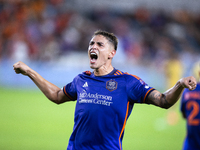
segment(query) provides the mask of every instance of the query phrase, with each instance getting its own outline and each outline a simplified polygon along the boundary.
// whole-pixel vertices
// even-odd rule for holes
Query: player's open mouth
[[[95,63],[98,58],[98,56],[95,52],[91,52],[90,55],[90,61],[91,63]]]

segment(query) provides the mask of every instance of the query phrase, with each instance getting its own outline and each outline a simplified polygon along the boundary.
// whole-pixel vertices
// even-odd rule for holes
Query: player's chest
[[[126,88],[126,84],[124,80],[113,79],[95,80],[87,80],[81,79],[83,80],[79,80],[79,85],[77,88],[77,105],[83,106],[84,107],[89,105],[90,106],[100,108],[98,107],[103,107],[117,109],[120,105],[122,106],[126,106],[127,102]]]

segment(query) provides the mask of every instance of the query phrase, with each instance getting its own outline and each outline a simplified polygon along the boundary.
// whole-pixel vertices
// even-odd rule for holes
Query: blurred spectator
[[[120,10],[96,8],[86,11],[79,12],[76,8],[70,7],[70,5],[78,4],[70,1],[60,0],[19,0],[17,1],[0,1],[0,32],[1,36],[0,45],[0,61],[1,58],[13,60],[14,59],[28,59],[32,61],[51,61],[58,60],[60,56],[67,54],[70,52],[79,52],[87,50],[89,40],[91,35],[95,30],[100,29],[115,33],[119,39],[119,47],[120,54],[118,58],[131,63],[146,65],[152,64],[159,68],[162,68],[165,61],[171,57],[172,51],[180,54],[182,63],[184,63],[184,59],[186,53],[197,56],[200,56],[200,19],[199,14],[195,14],[187,11],[181,10],[170,12],[166,12],[158,10],[151,11],[143,7],[135,9],[131,12],[121,12]]]
[[[178,54],[176,52],[172,51],[170,52],[170,56],[165,63],[164,67],[166,78],[166,88],[172,88],[176,83],[177,79],[179,80],[183,75],[183,67]],[[175,125],[177,124],[179,120],[179,116],[176,110],[177,106],[177,102],[171,109],[167,110],[167,123],[170,125]]]
[[[12,37],[11,48],[11,59],[15,61],[20,60],[26,61],[29,60],[29,49],[28,45],[25,40],[23,34],[17,34]]]

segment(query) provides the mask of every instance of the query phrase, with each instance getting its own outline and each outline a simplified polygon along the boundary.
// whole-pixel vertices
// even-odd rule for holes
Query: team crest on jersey
[[[108,91],[113,91],[117,89],[118,83],[114,80],[110,79],[112,80],[107,81],[106,84],[106,89],[110,90]]]

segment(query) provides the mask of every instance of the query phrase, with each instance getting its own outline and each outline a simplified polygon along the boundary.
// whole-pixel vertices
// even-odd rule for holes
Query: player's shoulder
[[[84,78],[87,77],[85,78],[92,77],[92,74],[94,74],[90,71],[84,71],[80,73],[76,76],[79,78]]]
[[[85,72],[80,72],[79,74],[74,77],[74,81],[76,81],[80,79],[81,78],[92,76],[90,75],[93,74],[89,71],[83,71]]]
[[[141,78],[136,75],[131,74],[127,72],[123,72],[119,70],[118,70],[113,74],[116,76],[124,76],[125,78],[132,79],[141,80]]]
[[[90,71],[85,71],[81,73],[84,75],[91,76],[92,74],[92,72]]]
[[[200,92],[200,82],[198,82],[197,85],[196,90],[199,90]]]

